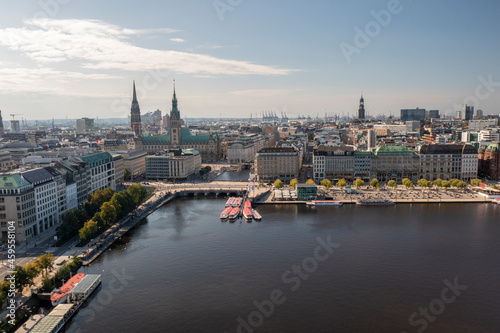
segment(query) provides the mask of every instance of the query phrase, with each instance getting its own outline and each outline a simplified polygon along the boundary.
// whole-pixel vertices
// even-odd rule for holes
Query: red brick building
[[[498,142],[489,145],[486,149],[479,152],[479,167],[478,172],[480,177],[483,177],[492,180],[500,180],[500,143]]]

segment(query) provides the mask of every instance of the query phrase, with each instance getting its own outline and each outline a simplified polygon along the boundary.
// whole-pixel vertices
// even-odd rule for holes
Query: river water
[[[500,205],[486,204],[430,204],[398,205],[390,207],[361,207],[353,205],[315,208],[295,205],[258,206],[263,222],[220,222],[218,217],[226,199],[198,199],[179,199],[155,212],[91,265],[85,272],[103,274],[103,284],[69,325],[68,332],[201,332],[409,332],[500,332]]]

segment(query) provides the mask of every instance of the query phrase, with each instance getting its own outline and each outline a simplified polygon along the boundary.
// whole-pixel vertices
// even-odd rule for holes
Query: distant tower
[[[1,109],[0,112],[0,136],[3,136],[4,132],[3,122],[1,113]]]
[[[361,97],[358,112],[358,119],[365,119],[365,115],[364,100],[363,96],[361,94]]]
[[[180,113],[178,109],[176,94],[175,89],[175,79],[174,81],[174,86],[172,102],[172,107],[170,115],[170,141],[171,145],[175,146],[179,146],[181,141],[181,122]]]
[[[131,107],[131,128],[137,137],[140,137],[142,133],[141,128],[141,119],[140,108],[137,100],[135,84],[135,80],[134,79],[133,86],[133,99]]]

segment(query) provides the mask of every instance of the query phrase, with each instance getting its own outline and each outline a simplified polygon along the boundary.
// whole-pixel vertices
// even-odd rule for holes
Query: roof
[[[94,154],[80,157],[82,160],[88,162],[90,165],[90,167],[106,163],[112,160],[112,156],[107,152],[102,152],[100,153]]]
[[[14,189],[24,187],[30,185],[30,182],[25,179],[21,176],[21,175],[18,174],[14,175],[0,175],[0,189]]]
[[[53,331],[59,324],[60,322],[64,320],[64,318],[59,316],[52,316],[48,315],[44,317],[37,323],[35,325],[29,332],[32,333],[49,333]]]
[[[40,169],[36,169],[21,173],[22,176],[27,180],[34,185],[37,185],[48,182],[53,180],[55,175],[53,172],[49,172],[48,168],[38,168]],[[55,171],[54,169],[50,168],[51,169]]]
[[[96,280],[100,279],[101,275],[97,274],[88,274],[71,290],[70,294],[82,294],[87,293],[92,286],[96,281]]]
[[[478,150],[474,146],[466,144],[427,144],[422,146],[420,150],[420,154],[477,154]]]
[[[416,153],[410,150],[408,147],[404,146],[383,146],[378,148],[374,150],[374,155],[378,156],[393,155],[407,155],[409,156],[416,155]]]
[[[218,133],[209,134],[201,135],[192,135],[188,128],[181,128],[181,140],[180,145],[193,144],[207,144],[212,137],[216,140],[219,138]],[[143,135],[140,139],[144,145],[170,145],[170,129],[166,135],[148,136]]]
[[[486,149],[486,151],[491,152],[500,152],[500,142],[495,142],[497,143],[491,143]]]

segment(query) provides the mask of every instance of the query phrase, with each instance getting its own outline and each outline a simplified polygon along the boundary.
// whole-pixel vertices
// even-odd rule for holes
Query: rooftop
[[[30,185],[30,182],[24,179],[21,175],[17,174],[15,175],[0,175],[0,189],[14,189],[24,187]]]

